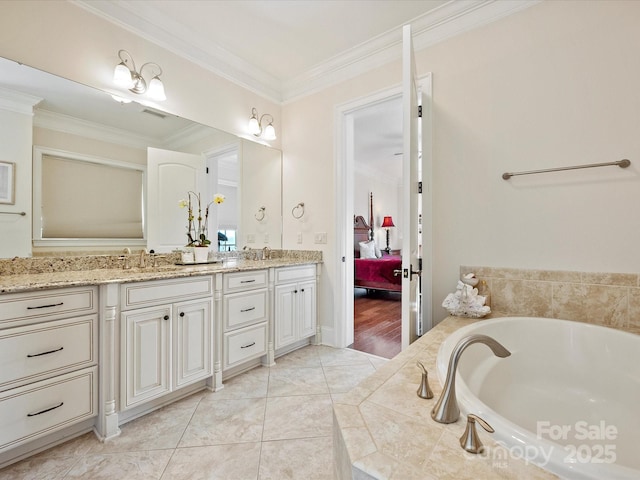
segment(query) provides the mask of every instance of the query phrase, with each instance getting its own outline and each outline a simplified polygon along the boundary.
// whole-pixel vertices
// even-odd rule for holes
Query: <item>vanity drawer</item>
[[[0,331],[0,391],[6,390],[20,384],[28,383],[40,380],[44,377],[90,366],[97,363],[97,315],[45,322],[27,326],[13,328]]]
[[[134,308],[139,308],[176,302],[196,298],[201,298],[213,295],[213,278],[210,276],[196,276],[198,277],[181,278],[124,284],[121,287],[121,306],[122,310],[126,310]]]
[[[42,436],[97,415],[97,367],[92,367],[4,392],[0,394],[0,451],[4,451]]]
[[[233,292],[266,287],[268,280],[268,270],[256,270],[258,271],[237,272],[224,274],[224,293],[229,293]]]
[[[97,292],[96,287],[78,287],[74,288],[46,290],[35,292],[19,293],[0,295],[0,328],[28,324],[38,321],[51,320],[97,312]]]
[[[276,269],[276,284],[291,283],[297,282],[301,280],[307,280],[311,279],[315,280],[316,274],[316,264],[308,265],[292,267],[285,267]]]
[[[267,350],[267,322],[261,324],[240,329],[224,334],[224,361],[223,370],[234,366],[243,362],[266,354]]]
[[[224,329],[225,332],[234,329],[262,322],[267,321],[268,317],[267,289],[251,290],[252,291],[225,295],[223,307]]]

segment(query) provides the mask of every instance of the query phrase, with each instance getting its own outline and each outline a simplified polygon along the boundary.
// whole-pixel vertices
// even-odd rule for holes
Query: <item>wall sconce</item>
[[[394,224],[391,216],[385,216],[383,219],[383,224],[382,222],[381,228],[386,228],[386,248],[383,250],[386,251],[388,255],[390,252],[389,242],[390,228],[395,226]]]
[[[249,133],[253,134],[254,136],[258,137],[262,136],[265,140],[275,140],[276,138],[275,129],[272,124],[274,120],[272,115],[268,114],[263,114],[260,118],[256,109],[257,108],[252,108],[251,116],[249,122],[248,127]],[[265,117],[269,117],[268,123],[263,131],[262,122]]]
[[[159,77],[163,72],[161,68],[158,64],[151,62],[143,64],[139,72],[136,69],[134,61],[130,53],[125,50],[119,50],[118,55],[121,61],[115,68],[114,73],[114,83],[119,86],[128,89],[132,92],[138,94],[145,94],[150,98],[157,101],[162,101],[166,100],[164,86]],[[157,69],[157,74],[151,78],[148,84],[143,77],[143,71],[146,66],[153,76],[153,68]]]

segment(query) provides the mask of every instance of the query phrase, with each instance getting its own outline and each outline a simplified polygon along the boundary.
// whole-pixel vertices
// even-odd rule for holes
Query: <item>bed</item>
[[[371,226],[373,222],[371,213],[369,223],[361,216],[354,216],[354,288],[365,288],[368,290],[377,290],[397,292],[401,292],[402,288],[401,283],[402,275],[395,275],[395,271],[401,270],[402,260],[401,255],[389,255],[381,253],[379,257],[373,258],[361,258],[361,242],[364,243],[372,242],[373,234],[373,230]]]

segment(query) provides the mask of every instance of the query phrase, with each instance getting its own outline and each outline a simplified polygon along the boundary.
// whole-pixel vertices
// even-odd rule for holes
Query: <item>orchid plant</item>
[[[218,193],[214,194],[212,201],[207,204],[204,210],[204,218],[202,214],[201,194],[189,191],[186,199],[179,200],[179,206],[182,208],[188,208],[188,221],[187,232],[188,242],[186,246],[191,247],[204,247],[208,246],[212,243],[207,237],[209,209],[212,204],[220,204],[224,202],[225,196]],[[197,201],[197,218],[194,214],[194,207]]]

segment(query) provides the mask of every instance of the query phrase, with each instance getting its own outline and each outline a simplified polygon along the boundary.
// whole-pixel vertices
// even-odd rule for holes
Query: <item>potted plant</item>
[[[220,204],[224,202],[225,196],[218,193],[214,194],[212,201],[208,203],[204,209],[204,218],[202,214],[201,194],[189,191],[186,199],[179,200],[179,206],[182,208],[188,208],[188,219],[187,234],[188,242],[186,247],[193,247],[195,260],[196,263],[205,263],[208,259],[208,253],[211,242],[207,237],[209,209],[212,204]],[[197,202],[197,218],[194,214],[194,207]]]

